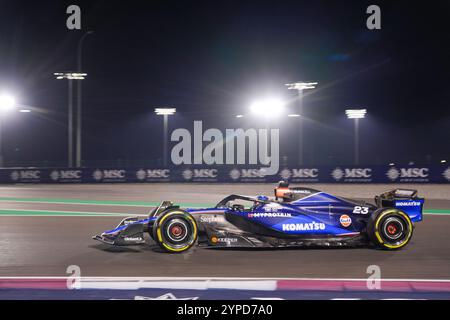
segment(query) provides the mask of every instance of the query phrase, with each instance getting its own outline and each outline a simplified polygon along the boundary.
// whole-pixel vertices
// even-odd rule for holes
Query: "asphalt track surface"
[[[92,240],[90,236],[116,226],[122,215],[145,215],[153,204],[165,200],[193,206],[213,204],[230,193],[251,195],[272,193],[273,186],[261,184],[223,185],[181,184],[99,184],[95,185],[32,185],[0,186],[0,277],[21,276],[67,276],[66,270],[69,265],[79,265],[83,276],[110,277],[227,277],[358,278],[367,278],[367,266],[380,265],[382,278],[399,279],[450,279],[450,185],[401,185],[418,189],[427,200],[425,209],[429,212],[422,223],[418,224],[409,246],[399,251],[391,252],[362,248],[357,249],[345,248],[263,250],[259,249],[245,250],[195,248],[184,254],[164,254],[149,240],[149,245],[123,248],[111,247]],[[366,199],[395,186],[390,185],[313,185],[311,187],[348,197]]]

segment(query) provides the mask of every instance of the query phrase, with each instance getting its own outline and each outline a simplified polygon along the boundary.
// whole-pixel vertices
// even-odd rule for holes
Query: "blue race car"
[[[392,190],[375,197],[375,204],[339,197],[310,188],[298,187],[289,187],[288,183],[281,181],[275,191],[275,199],[270,199],[265,196],[252,197],[239,195],[231,195],[223,199],[214,208],[196,209],[183,209],[166,200],[150,212],[148,218],[141,220],[135,217],[124,219],[115,229],[104,232],[92,238],[107,244],[120,246],[146,244],[144,233],[148,234],[164,251],[180,253],[189,249],[194,245],[210,247],[263,247],[268,248],[314,246],[367,246],[389,250],[399,249],[408,244],[411,239],[414,227],[413,223],[422,221],[422,214],[424,199],[417,197],[417,190],[401,189]]]

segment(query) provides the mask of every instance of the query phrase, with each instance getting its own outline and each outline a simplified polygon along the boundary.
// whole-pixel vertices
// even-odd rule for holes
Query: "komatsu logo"
[[[428,178],[429,174],[429,168],[402,168],[398,169],[394,167],[393,167],[388,170],[386,174],[389,179],[393,181],[397,180],[399,178]]]
[[[372,169],[368,168],[346,168],[342,169],[338,167],[337,168],[333,170],[331,174],[333,178],[337,181],[341,180],[343,178],[357,178],[355,179],[362,178],[371,178],[372,174]]]
[[[282,231],[310,231],[325,230],[325,225],[326,224],[322,223],[310,222],[312,223],[306,223],[286,224],[282,224]]]
[[[414,201],[408,201],[404,202],[396,202],[396,204],[394,204],[398,207],[403,206],[420,206],[421,204],[420,202]]]

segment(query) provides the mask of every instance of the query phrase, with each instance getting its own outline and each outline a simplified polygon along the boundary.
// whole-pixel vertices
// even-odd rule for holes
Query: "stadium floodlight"
[[[5,112],[9,111],[15,108],[16,104],[15,98],[9,95],[5,94],[1,94],[0,97],[0,111]]]
[[[159,115],[163,116],[164,124],[164,129],[163,135],[164,133],[163,142],[163,162],[164,166],[168,165],[167,157],[168,153],[168,117],[175,114],[176,112],[176,108],[155,108],[154,111],[157,114],[155,115]]]
[[[289,114],[288,117],[292,117],[293,118],[302,116],[299,114]]]
[[[367,109],[347,109],[345,112],[347,116],[348,119],[353,119],[354,121],[354,163],[355,165],[359,165],[359,120],[364,118],[367,113]]]
[[[157,115],[174,115],[176,112],[176,108],[155,108],[155,110],[154,110]]]
[[[361,119],[365,118],[367,111],[366,109],[349,109],[345,111],[347,116],[347,118],[352,119]]]
[[[297,90],[299,91],[309,89],[315,89],[318,84],[318,82],[295,82],[297,83],[284,84],[291,90]]]
[[[442,164],[448,163],[446,162],[448,161],[444,159],[440,161]]]
[[[303,91],[310,89],[315,89],[319,82],[296,82],[292,83],[285,84],[289,90],[296,90],[298,95],[298,113],[303,116]],[[298,145],[298,165],[303,165],[303,128],[302,119],[299,120],[297,127],[298,133],[298,137],[297,141]]]
[[[238,115],[236,115],[236,118],[242,118],[245,116],[241,114]]]
[[[57,80],[67,79],[70,80],[83,80],[87,77],[87,73],[73,72],[67,72],[63,73],[54,73],[55,76]]]
[[[29,109],[20,109],[19,112],[24,113],[29,113],[32,111]]]
[[[259,116],[272,117],[280,115],[284,110],[285,103],[279,99],[275,98],[268,98],[270,99],[261,100],[253,102],[250,107],[251,112]]]

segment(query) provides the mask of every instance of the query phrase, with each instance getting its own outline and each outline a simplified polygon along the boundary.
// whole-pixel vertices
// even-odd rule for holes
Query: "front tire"
[[[153,226],[153,238],[158,245],[164,250],[168,252],[181,253],[191,248],[196,242],[198,235],[198,228],[194,218],[187,212],[179,209],[170,210],[160,215]]]
[[[396,250],[402,248],[408,244],[413,234],[413,225],[408,215],[400,210],[393,208],[385,208],[375,211],[369,219],[367,227],[367,231],[370,241],[377,247],[387,250]]]

